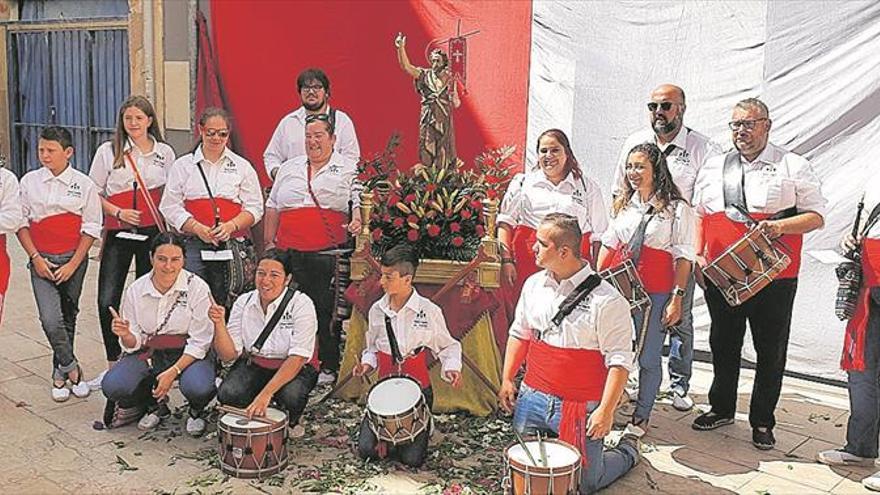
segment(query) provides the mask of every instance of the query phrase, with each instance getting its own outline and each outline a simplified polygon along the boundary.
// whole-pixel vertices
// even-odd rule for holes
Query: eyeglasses
[[[308,124],[316,121],[320,121],[329,122],[330,118],[328,114],[324,113],[320,113],[314,114],[307,115],[305,120],[306,124]]]
[[[228,137],[231,132],[227,129],[207,129],[203,131],[207,137],[214,137],[216,136],[224,139]]]
[[[742,120],[732,121],[728,123],[729,128],[734,131],[741,129],[747,130],[749,131],[753,130],[758,122],[769,120],[766,118],[758,118],[760,119]]]
[[[650,112],[655,112],[659,108],[663,111],[669,111],[673,105],[677,105],[677,103],[666,101],[658,103],[656,102],[651,102],[647,103],[647,107]]]
[[[324,86],[319,84],[315,84],[311,85],[306,85],[302,86],[301,91],[304,92],[314,92],[316,93],[324,89]]]

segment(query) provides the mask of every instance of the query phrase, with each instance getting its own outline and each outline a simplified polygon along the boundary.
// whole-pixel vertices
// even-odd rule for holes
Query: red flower
[[[453,246],[457,247],[461,247],[464,243],[464,238],[460,236],[456,236],[452,239],[451,243],[452,241]]]
[[[419,220],[417,216],[413,215],[409,215],[406,219],[406,222],[409,223],[414,224],[418,224],[418,222]]]
[[[494,189],[491,189],[487,190],[486,194],[489,199],[497,199],[498,195],[497,191]]]
[[[428,225],[426,230],[429,237],[436,237],[440,234],[441,228],[435,224],[431,224],[429,225]]]
[[[470,204],[472,208],[476,210],[480,210],[482,207],[482,205],[480,201],[478,200],[472,200]]]
[[[456,222],[452,222],[449,226],[450,231],[454,233],[460,232],[461,228],[460,224]]]
[[[400,197],[394,193],[390,193],[387,197],[387,201],[386,202],[388,206],[394,206],[400,201]]]
[[[382,221],[386,223],[390,221],[390,214],[386,213],[382,216]]]
[[[377,228],[372,231],[372,238],[374,241],[378,241],[382,237],[383,233],[381,228]]]
[[[435,191],[437,187],[436,184],[431,183],[426,185],[425,190],[429,193],[433,192]]]
[[[393,220],[393,225],[398,228],[403,226],[405,222],[403,218],[402,217],[398,217]]]
[[[413,193],[409,193],[411,194],[406,195],[404,199],[405,204],[406,203],[410,203],[415,201],[416,199],[416,195]]]
[[[472,214],[470,210],[466,209],[462,209],[460,213],[461,217],[464,219],[470,219],[472,216]]]
[[[419,238],[419,232],[416,230],[409,230],[407,234],[407,237],[409,241],[414,242],[418,240]]]
[[[450,217],[453,215],[453,211],[451,208],[447,208],[444,212],[444,214],[446,217]]]
[[[362,182],[366,182],[370,177],[370,176],[367,172],[363,172],[359,174],[358,173],[357,179]]]
[[[475,229],[477,236],[482,238],[485,234],[485,228],[481,225],[477,225]]]

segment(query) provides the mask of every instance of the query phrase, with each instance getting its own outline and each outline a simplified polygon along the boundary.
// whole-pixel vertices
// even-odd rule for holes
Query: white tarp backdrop
[[[770,140],[809,158],[820,177],[829,206],[825,229],[806,237],[805,250],[834,248],[851,223],[868,174],[880,171],[880,1],[757,1],[685,0],[681,1],[645,1],[535,2],[533,11],[527,166],[533,165],[535,139],[545,128],[558,127],[569,133],[575,153],[587,172],[597,178],[608,196],[614,164],[626,135],[649,125],[646,104],[650,90],[663,82],[684,87],[687,97],[686,125],[710,136],[726,148],[732,147],[727,126],[733,104],[746,97],[759,97],[768,104],[773,122]],[[843,378],[838,366],[844,326],[833,313],[836,282],[832,266],[822,265],[805,254],[795,303],[787,369],[825,378]],[[695,311],[696,348],[708,351],[708,314],[701,300]],[[749,341],[744,357],[755,358]]]

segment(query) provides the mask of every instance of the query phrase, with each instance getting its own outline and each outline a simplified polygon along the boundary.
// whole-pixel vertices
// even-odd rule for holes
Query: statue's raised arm
[[[411,64],[408,56],[406,52],[406,36],[399,32],[395,40],[395,45],[397,49],[398,59],[401,68],[408,74],[415,78],[419,77],[419,69]]]

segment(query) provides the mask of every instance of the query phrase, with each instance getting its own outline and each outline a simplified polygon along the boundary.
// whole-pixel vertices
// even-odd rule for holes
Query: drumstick
[[[538,445],[542,463],[545,467],[548,465],[547,460],[546,449],[540,431],[537,434]]]
[[[234,414],[245,417],[249,416],[248,415],[246,410],[226,405],[219,405],[215,408],[222,412]],[[270,419],[266,417],[257,416],[253,416],[251,420],[271,425],[276,423]]]
[[[514,427],[513,432],[518,442],[525,452],[529,459],[532,464],[537,467],[538,465],[527,446],[518,431]]]

